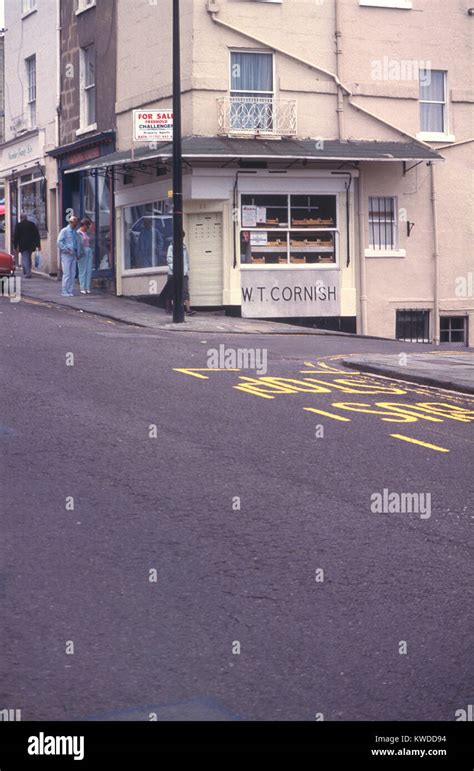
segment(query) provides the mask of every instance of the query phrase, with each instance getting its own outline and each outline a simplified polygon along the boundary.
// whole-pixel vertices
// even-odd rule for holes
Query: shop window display
[[[335,264],[337,260],[337,199],[335,195],[241,195],[241,220],[240,241],[241,263],[251,265],[296,265]]]

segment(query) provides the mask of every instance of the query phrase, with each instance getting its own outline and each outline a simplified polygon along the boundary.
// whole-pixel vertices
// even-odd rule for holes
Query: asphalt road
[[[1,457],[1,607],[0,708],[22,709],[22,720],[150,719],[270,720],[396,720],[454,720],[455,711],[473,703],[472,654],[473,398],[339,370],[339,354],[428,350],[425,346],[328,336],[208,336],[167,332],[156,334],[65,309],[2,301],[0,305]],[[267,349],[269,371],[205,371],[211,347]],[[373,495],[384,491],[419,494],[419,512],[373,512]]]

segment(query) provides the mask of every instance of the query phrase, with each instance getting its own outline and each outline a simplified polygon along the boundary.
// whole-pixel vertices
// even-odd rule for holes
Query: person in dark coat
[[[21,254],[21,259],[23,274],[25,278],[31,278],[32,262],[32,253],[41,246],[40,235],[36,224],[28,220],[26,213],[21,213],[20,220],[15,226],[13,242],[14,249]]]

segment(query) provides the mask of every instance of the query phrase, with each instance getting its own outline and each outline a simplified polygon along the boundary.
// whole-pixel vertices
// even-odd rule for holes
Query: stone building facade
[[[184,197],[185,226],[191,258],[191,298],[196,306],[229,308],[250,316],[310,317],[323,326],[401,339],[467,344],[474,334],[474,314],[472,245],[473,195],[468,170],[472,161],[473,83],[465,64],[472,56],[472,18],[466,3],[449,4],[441,0],[209,0],[181,0]],[[116,185],[117,293],[141,295],[166,281],[162,244],[170,239],[171,142],[146,143],[134,141],[134,113],[171,110],[171,9],[160,3],[135,4],[132,0],[118,0],[117,119],[117,153],[99,167],[123,172]],[[141,231],[151,223],[155,236],[152,244],[140,248]]]
[[[57,101],[58,97],[57,78],[59,68],[58,53],[59,48],[58,29],[59,0],[50,0],[46,3],[35,0],[6,0],[4,45],[5,65],[5,130],[4,141],[0,148],[0,177],[4,179],[6,208],[5,231],[5,246],[11,252],[14,227],[22,210],[37,224],[41,237],[41,262],[37,261],[37,268],[44,273],[55,273],[57,269],[56,246],[57,219],[56,215],[57,199],[56,164],[47,157],[47,150],[55,146],[57,139]]]
[[[80,218],[87,217],[92,221],[91,235],[94,254],[93,277],[105,286],[112,285],[114,266],[113,261],[114,245],[113,222],[113,175],[97,172],[84,172],[75,170],[85,161],[103,156],[115,150],[116,18],[116,0],[61,0],[60,9],[61,26],[59,140],[50,155],[57,163],[60,192],[59,197],[60,220],[64,224],[72,212]]]

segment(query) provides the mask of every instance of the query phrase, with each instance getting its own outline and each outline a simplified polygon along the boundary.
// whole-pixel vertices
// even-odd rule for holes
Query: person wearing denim
[[[93,252],[90,243],[89,229],[90,229],[92,222],[87,218],[81,219],[81,225],[78,234],[82,241],[83,249],[83,253],[78,261],[78,265],[80,289],[81,294],[91,294],[92,264],[93,266]]]
[[[63,275],[62,282],[62,295],[68,297],[74,297],[74,288],[77,265],[77,261],[83,254],[82,238],[77,234],[76,229],[78,220],[76,216],[71,216],[68,225],[60,231],[57,242],[60,254]]]

